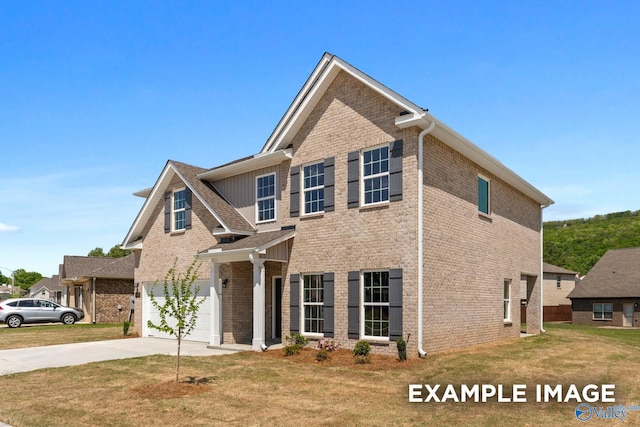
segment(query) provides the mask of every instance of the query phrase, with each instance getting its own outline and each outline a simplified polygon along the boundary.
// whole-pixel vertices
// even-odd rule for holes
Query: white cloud
[[[8,232],[17,231],[18,229],[18,227],[16,226],[0,223],[0,232]]]

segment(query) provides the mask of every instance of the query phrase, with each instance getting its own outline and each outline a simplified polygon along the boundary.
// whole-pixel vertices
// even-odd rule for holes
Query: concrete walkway
[[[167,355],[176,355],[177,349],[177,341],[170,339],[148,338],[129,338],[124,339],[35,347],[7,350],[0,351],[0,375],[5,375],[33,370],[77,365],[100,361],[141,357],[158,354]],[[220,347],[213,349],[207,347],[207,343],[187,341],[183,341],[181,347],[181,355],[188,356],[211,356],[236,353],[245,349],[240,346],[226,348]]]

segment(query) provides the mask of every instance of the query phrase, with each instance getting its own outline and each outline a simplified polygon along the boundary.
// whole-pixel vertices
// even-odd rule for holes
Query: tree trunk
[[[176,367],[176,373],[175,382],[178,383],[179,379],[180,358],[181,340],[181,339],[182,338],[178,337],[178,346],[177,350]]]

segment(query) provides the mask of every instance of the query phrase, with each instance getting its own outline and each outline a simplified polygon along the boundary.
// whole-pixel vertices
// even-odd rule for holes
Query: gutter
[[[94,276],[92,279],[92,313],[93,311],[92,318],[92,323],[95,324],[96,322],[96,291],[95,287],[96,283],[96,279]]]
[[[540,229],[540,287],[540,329],[541,333],[547,333],[543,326],[544,296],[544,269],[543,265],[544,261],[543,230],[543,210],[551,205],[549,203],[545,205],[541,205],[540,212],[540,222],[541,220]]]
[[[424,242],[423,229],[424,215],[423,206],[424,202],[423,197],[424,188],[423,171],[424,163],[423,158],[424,146],[424,137],[433,131],[435,127],[435,121],[431,121],[428,127],[420,132],[418,139],[418,278],[417,280],[418,294],[418,352],[420,357],[424,357],[428,354],[423,348],[423,276],[424,264],[423,252]]]

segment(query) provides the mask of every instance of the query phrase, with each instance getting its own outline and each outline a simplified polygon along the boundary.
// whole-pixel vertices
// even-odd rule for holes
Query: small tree
[[[153,292],[150,293],[150,300],[153,306],[159,310],[160,321],[158,325],[148,320],[148,327],[152,328],[176,337],[177,341],[176,380],[177,383],[179,378],[181,341],[193,331],[196,325],[198,310],[205,299],[198,299],[199,287],[192,289],[193,284],[197,277],[198,271],[201,265],[196,257],[184,275],[176,272],[177,258],[173,266],[166,274],[163,288],[165,301],[162,306],[155,300]]]

